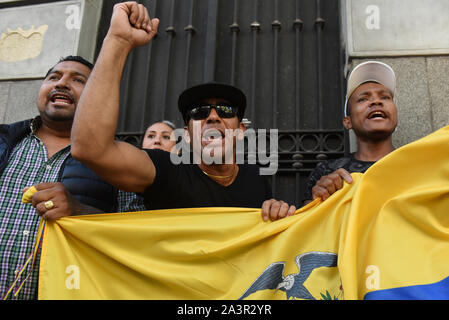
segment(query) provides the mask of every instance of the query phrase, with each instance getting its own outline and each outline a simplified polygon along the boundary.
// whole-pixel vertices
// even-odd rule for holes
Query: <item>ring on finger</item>
[[[45,208],[48,210],[52,209],[54,206],[54,205],[53,201],[49,200],[50,201],[46,201],[44,204]]]

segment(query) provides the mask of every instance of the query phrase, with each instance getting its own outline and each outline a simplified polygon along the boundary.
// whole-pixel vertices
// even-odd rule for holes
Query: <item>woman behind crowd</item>
[[[163,150],[169,152],[177,152],[173,149],[176,145],[176,142],[174,138],[173,131],[177,128],[172,122],[165,120],[162,121],[159,121],[152,124],[148,127],[143,138],[142,144],[142,148],[147,149],[158,149]]]

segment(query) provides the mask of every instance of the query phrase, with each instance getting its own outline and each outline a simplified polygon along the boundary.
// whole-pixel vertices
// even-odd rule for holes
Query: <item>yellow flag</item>
[[[262,222],[261,209],[216,208],[179,209],[71,217],[48,223],[45,233],[40,267],[39,298],[44,299],[224,299],[343,299],[343,294],[337,263],[337,253],[340,235],[340,228],[349,211],[354,188],[347,185],[338,195],[317,206],[316,202],[298,211],[297,215],[274,222]]]
[[[168,299],[172,300],[233,299],[449,299],[449,149],[449,126],[416,142],[398,149],[376,163],[364,174],[352,174],[354,181],[322,203],[317,201],[297,211],[295,216],[272,222],[262,222],[260,209],[215,208],[179,209],[71,217],[47,224],[42,248],[39,283],[39,299]]]
[[[354,196],[348,223],[339,252],[339,265],[345,291],[345,298],[350,299],[449,299],[449,138],[449,127],[446,127],[422,139],[397,150],[378,162],[365,173]]]

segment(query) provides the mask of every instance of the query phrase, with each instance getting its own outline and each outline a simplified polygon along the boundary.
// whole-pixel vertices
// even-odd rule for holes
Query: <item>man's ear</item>
[[[352,124],[351,120],[349,116],[345,117],[344,116],[343,123],[344,127],[348,130],[352,129]]]
[[[237,136],[237,139],[242,140],[244,139],[244,134],[246,130],[246,125],[242,122],[241,121],[239,127],[240,131]]]

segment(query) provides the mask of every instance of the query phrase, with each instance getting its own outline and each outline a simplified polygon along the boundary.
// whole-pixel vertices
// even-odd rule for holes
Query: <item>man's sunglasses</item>
[[[205,119],[209,116],[212,109],[213,108],[215,109],[219,117],[224,118],[232,118],[238,115],[238,108],[230,105],[205,105],[203,106],[196,107],[188,111],[187,114],[191,119],[196,120],[200,120]]]

